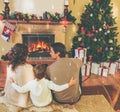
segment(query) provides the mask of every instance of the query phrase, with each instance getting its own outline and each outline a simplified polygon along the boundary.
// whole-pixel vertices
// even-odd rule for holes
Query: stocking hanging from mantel
[[[14,32],[15,28],[16,27],[7,21],[3,21],[4,25],[5,24],[3,28],[2,35],[1,37],[6,41],[9,41],[10,39],[11,34]]]

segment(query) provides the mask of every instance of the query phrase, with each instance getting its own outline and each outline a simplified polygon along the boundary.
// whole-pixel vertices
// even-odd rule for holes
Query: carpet
[[[69,105],[60,104],[52,103],[48,106],[40,108],[35,107],[31,107],[26,109],[21,110],[20,112],[115,112],[115,111],[105,98],[103,95],[83,95],[79,101],[80,102],[78,102],[75,104],[71,106]],[[0,103],[0,112],[15,112],[13,107],[12,107],[8,105],[7,106],[3,104]]]

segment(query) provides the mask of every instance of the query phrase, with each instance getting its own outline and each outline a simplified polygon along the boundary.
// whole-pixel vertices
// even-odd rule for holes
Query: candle
[[[10,1],[8,0],[4,0],[4,3],[8,3]]]
[[[65,0],[65,4],[64,5],[68,6],[69,5],[68,0]]]

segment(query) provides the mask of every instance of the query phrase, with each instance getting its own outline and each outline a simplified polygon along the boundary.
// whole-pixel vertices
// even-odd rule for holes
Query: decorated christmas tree
[[[79,47],[86,48],[87,50],[87,61],[91,61],[99,63],[102,62],[109,61],[113,62],[119,59],[120,57],[120,45],[118,45],[117,40],[117,38],[116,38],[118,34],[115,20],[117,18],[113,17],[112,6],[111,0],[91,0],[89,4],[85,5],[85,9],[84,13],[82,13],[81,17],[79,25],[78,23],[78,28],[77,35],[73,37],[72,44],[71,52],[73,57],[75,56],[75,49]]]

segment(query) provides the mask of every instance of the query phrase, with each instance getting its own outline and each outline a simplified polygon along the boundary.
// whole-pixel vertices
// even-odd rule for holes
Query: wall
[[[77,0],[69,0],[69,10],[72,10],[72,15],[74,15],[77,19],[76,24],[80,22],[80,15],[84,12],[85,4],[86,4],[90,1],[88,0],[80,0],[82,1]],[[71,47],[72,43],[71,44],[72,38],[75,34],[76,36],[77,27],[78,26],[73,24],[71,25],[70,26],[66,28],[65,39],[65,44],[67,48],[68,51]],[[118,29],[118,32],[120,32],[120,14],[119,16],[118,12],[120,9],[120,0],[111,0],[112,5],[113,3],[113,8],[114,16],[117,17],[116,21]],[[1,55],[6,53],[11,47],[14,44],[11,42],[14,41],[15,36],[12,41],[12,38],[11,39],[9,42],[7,42],[0,38],[0,58],[1,56]],[[15,0],[10,0],[10,4],[9,4],[11,11],[11,12],[15,11],[15,7],[14,6]],[[0,2],[0,11],[1,13],[4,9],[4,4],[2,0]],[[0,34],[1,34],[3,27],[3,25],[1,21],[0,22]],[[119,45],[120,43],[120,37],[119,39]],[[119,33],[118,38],[120,35]],[[75,1],[75,3],[73,2]],[[61,36],[60,38],[62,38]],[[3,47],[4,45],[4,49]],[[46,5],[47,7],[47,4]]]

